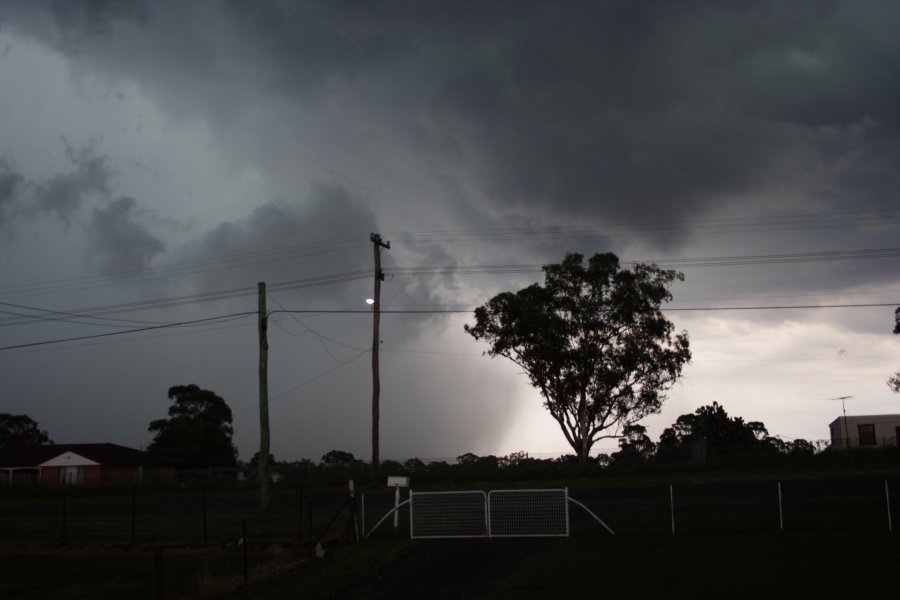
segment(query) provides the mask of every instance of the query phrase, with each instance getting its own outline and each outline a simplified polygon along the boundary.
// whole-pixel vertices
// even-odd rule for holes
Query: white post
[[[673,486],[671,483],[669,487],[670,493],[670,500],[671,522],[671,527],[672,535],[675,536],[675,526],[674,503],[674,495]]]
[[[783,514],[782,495],[782,491],[781,482],[779,481],[777,485],[778,487],[778,493],[779,515],[779,519],[780,531],[784,531],[783,520]]]
[[[885,478],[885,492],[887,509],[888,525],[888,529],[889,533],[892,532],[892,523],[891,506],[890,501],[888,480]]]
[[[409,514],[409,526],[410,536],[412,539],[414,530],[413,515],[413,507],[412,498],[413,492],[411,488],[408,490]]]

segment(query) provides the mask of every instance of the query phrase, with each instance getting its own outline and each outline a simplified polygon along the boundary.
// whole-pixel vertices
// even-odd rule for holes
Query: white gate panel
[[[569,537],[568,493],[566,488],[561,489],[493,490],[488,494],[489,537]]]
[[[482,491],[418,492],[410,491],[410,533],[412,539],[440,538],[488,537],[487,495]]]

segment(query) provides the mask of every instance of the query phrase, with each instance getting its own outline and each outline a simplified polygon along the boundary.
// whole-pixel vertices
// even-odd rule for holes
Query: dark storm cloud
[[[614,3],[540,6],[510,15],[508,26],[476,40],[466,59],[457,62],[430,105],[435,115],[470,139],[487,165],[485,179],[493,196],[524,204],[547,202],[586,212],[634,216],[635,208],[657,218],[693,216],[720,201],[722,196],[790,182],[787,176],[824,160],[835,161],[852,149],[835,144],[826,149],[811,138],[818,126],[847,125],[865,118],[876,118],[896,136],[895,106],[900,102],[900,41],[891,33],[900,21],[896,5],[872,3],[854,4],[851,14],[822,3],[817,11],[806,9],[808,3]],[[876,18],[876,36],[865,33]],[[875,135],[854,142],[870,144]]]
[[[91,258],[101,273],[115,273],[135,271],[145,268],[154,256],[164,251],[164,244],[139,222],[139,211],[136,201],[132,198],[123,196],[118,198],[105,207],[93,209],[90,221],[86,229],[88,237],[88,247]]]
[[[0,157],[0,223],[10,225],[18,218],[51,215],[69,227],[74,216],[89,198],[104,198],[109,196],[111,174],[104,156],[98,155],[92,145],[77,149],[65,143],[65,153],[70,166],[66,171],[39,181],[33,181],[16,171],[6,157]]]
[[[66,155],[72,167],[70,171],[52,177],[34,186],[27,211],[51,214],[69,226],[72,217],[82,205],[86,199],[92,195],[108,196],[110,192],[109,181],[111,174],[104,156],[98,155],[92,146],[76,149],[66,144]]]
[[[73,2],[51,3],[57,26],[45,35],[84,54],[116,76],[138,80],[172,109],[227,119],[267,97],[325,104],[337,84],[355,92],[375,119],[392,118],[383,111],[407,111],[436,139],[447,139],[462,159],[464,176],[478,182],[484,195],[505,206],[552,206],[578,215],[687,220],[721,204],[722,198],[789,186],[798,194],[815,194],[799,176],[816,166],[826,170],[862,153],[867,164],[834,180],[831,201],[847,204],[841,195],[852,183],[874,188],[875,201],[855,187],[854,203],[879,204],[878,189],[891,189],[897,182],[893,161],[900,128],[894,107],[900,104],[900,4],[875,0],[851,4],[832,2],[627,2],[573,3],[521,2],[252,2],[185,3]],[[865,120],[876,125],[863,134],[822,141],[820,127],[847,127]],[[411,143],[423,140],[420,124],[406,132]],[[116,38],[116,24],[140,24]],[[432,154],[435,148],[423,142],[421,150]]]
[[[314,186],[305,196],[289,202],[270,202],[257,207],[245,219],[221,223],[211,228],[196,241],[188,245],[181,251],[185,259],[200,260],[250,254],[262,251],[277,251],[273,256],[262,256],[262,260],[241,271],[212,271],[201,275],[195,282],[198,287],[206,289],[232,285],[249,277],[272,282],[298,279],[310,276],[355,271],[360,268],[360,256],[366,256],[364,264],[368,264],[369,253],[360,250],[350,253],[334,253],[332,245],[320,246],[317,242],[324,239],[356,238],[358,247],[366,247],[368,233],[375,230],[375,217],[367,205],[345,188],[335,185],[322,184]],[[289,260],[279,260],[278,249],[297,248]]]

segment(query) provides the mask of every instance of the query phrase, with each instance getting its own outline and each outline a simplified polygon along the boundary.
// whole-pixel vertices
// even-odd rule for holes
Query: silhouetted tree
[[[612,464],[621,465],[631,465],[644,463],[651,459],[655,454],[656,446],[647,434],[644,426],[636,424],[627,426],[623,429],[623,437],[619,439],[619,451],[614,453],[609,457]]]
[[[350,467],[354,464],[355,458],[353,454],[349,452],[337,450],[332,450],[321,457],[321,465],[326,468],[346,468]]]
[[[403,464],[405,469],[408,474],[412,475],[425,472],[427,470],[427,466],[425,464],[421,459],[417,458],[410,458]]]
[[[474,464],[481,458],[476,454],[469,452],[464,454],[457,457],[456,460],[457,464],[462,465],[467,465]]]
[[[405,473],[404,466],[397,461],[389,459],[381,462],[379,466],[379,472],[380,476],[385,477],[402,475]]]
[[[816,450],[814,445],[806,439],[799,438],[785,444],[785,452],[791,456],[810,456],[814,455]]]
[[[584,267],[582,255],[572,253],[559,264],[544,266],[545,285],[534,284],[515,293],[503,292],[475,310],[476,325],[464,327],[467,333],[490,344],[489,356],[504,356],[523,368],[534,387],[540,391],[548,409],[583,465],[587,465],[592,444],[601,439],[615,436],[618,431],[661,409],[667,390],[679,379],[683,365],[691,360],[687,332],[675,333],[673,324],[661,313],[660,305],[672,299],[668,286],[684,277],[677,272],[639,263],[630,270],[622,269],[615,254],[595,254]]]
[[[155,433],[152,443],[148,446],[148,450],[179,459],[189,466],[197,467],[214,466],[235,466],[237,461],[237,451],[232,442],[232,413],[225,400],[212,391],[202,389],[194,384],[183,386],[173,386],[168,391],[168,398],[174,401],[168,411],[169,418],[150,422],[149,430]]]
[[[720,456],[737,454],[753,450],[777,450],[777,442],[773,443],[764,424],[760,422],[746,422],[740,417],[729,417],[723,407],[714,401],[712,405],[699,407],[694,413],[679,416],[674,424],[662,432],[658,448],[660,453],[664,455],[675,450],[703,443],[708,453]]]
[[[258,469],[260,456],[260,454],[257,450],[253,455],[247,465],[248,469],[254,470]],[[273,454],[269,452],[269,465],[276,466],[277,462]]]
[[[0,413],[0,449],[11,447],[45,445],[53,443],[45,430],[41,430],[38,423],[26,415],[15,415],[7,413]]]

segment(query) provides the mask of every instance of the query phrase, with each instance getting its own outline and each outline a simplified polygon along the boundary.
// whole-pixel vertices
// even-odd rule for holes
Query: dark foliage
[[[0,413],[0,448],[46,445],[53,443],[46,431],[39,428],[39,424],[26,415],[14,415],[6,413]]]
[[[174,401],[169,410],[167,419],[153,420],[148,429],[155,434],[148,450],[183,461],[186,466],[201,467],[211,466],[215,467],[234,466],[237,462],[237,451],[232,442],[232,413],[226,402],[213,391],[201,389],[196,385],[174,386],[168,390],[168,398]]]

